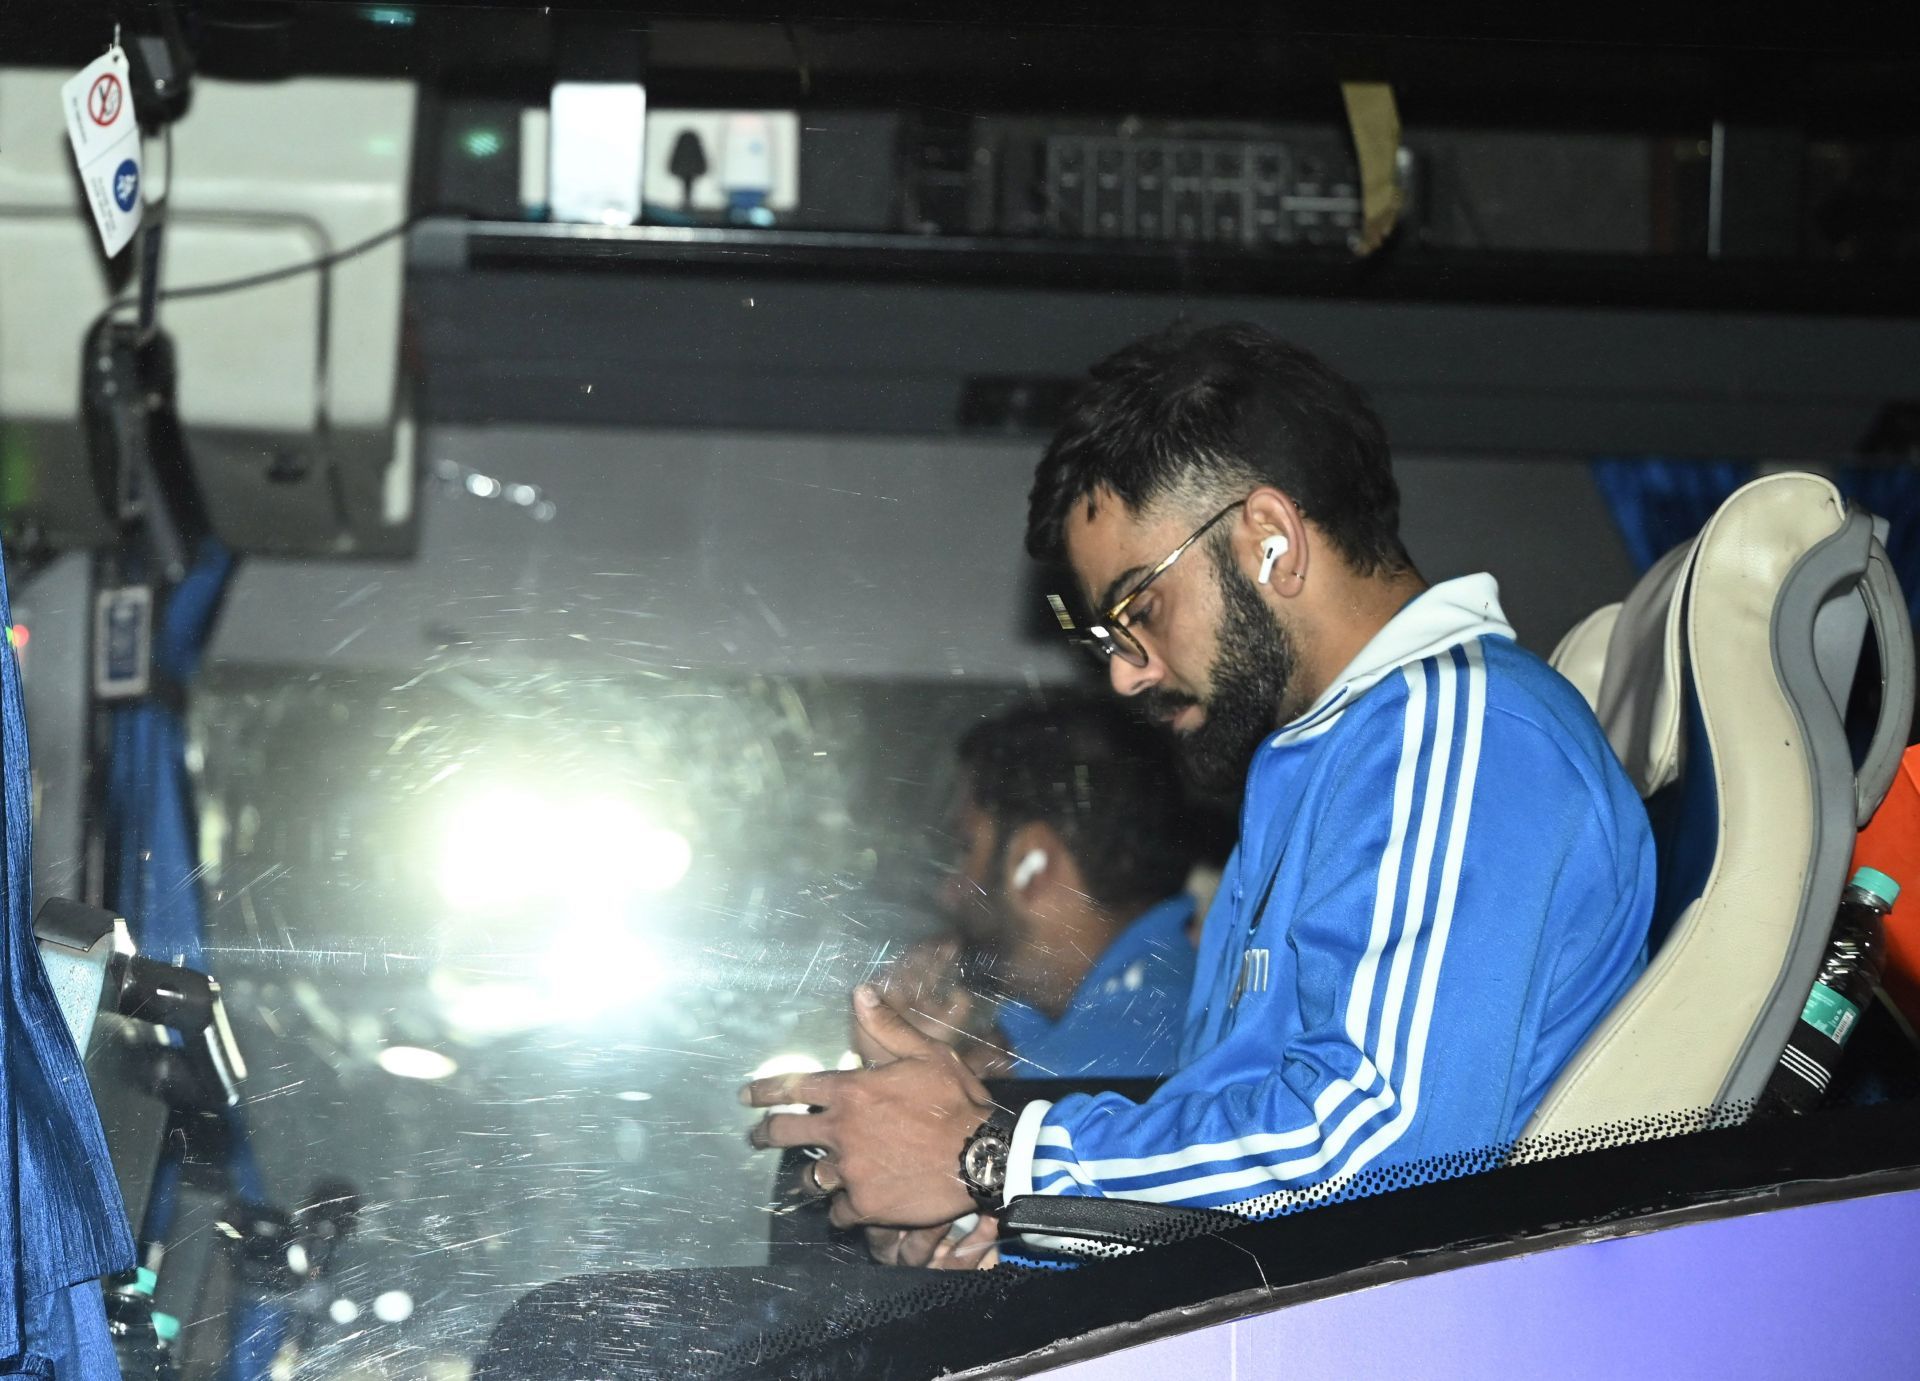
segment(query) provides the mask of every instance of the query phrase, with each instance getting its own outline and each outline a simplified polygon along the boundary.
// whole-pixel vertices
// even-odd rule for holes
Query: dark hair
[[[1168,496],[1192,493],[1196,509],[1227,503],[1261,485],[1275,486],[1294,500],[1358,573],[1395,572],[1411,565],[1398,536],[1399,498],[1383,428],[1360,388],[1311,354],[1250,323],[1231,323],[1198,328],[1182,324],[1127,345],[1093,367],[1037,468],[1029,500],[1027,548],[1038,559],[1057,561],[1064,557],[1066,520],[1076,504],[1094,505],[1101,490],[1110,490],[1136,515]]]
[[[1186,806],[1170,737],[1147,726],[1110,699],[1078,699],[1062,704],[1018,708],[977,725],[963,737],[958,752],[972,801],[993,821],[1003,848],[1010,833],[1026,824],[1043,821],[1057,831],[1078,864],[1090,895],[1103,906],[1120,907],[1149,904],[1178,892],[1201,853],[1204,824]]]

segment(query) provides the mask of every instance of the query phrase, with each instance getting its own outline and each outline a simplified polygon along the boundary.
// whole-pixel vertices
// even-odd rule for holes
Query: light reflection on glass
[[[656,826],[631,804],[616,798],[601,797],[559,803],[528,791],[499,787],[466,800],[449,814],[438,857],[436,880],[442,897],[457,910],[501,916],[545,899],[560,899],[574,907],[616,907],[639,894],[668,892],[683,882],[693,862],[692,845],[681,832]]]
[[[665,958],[652,943],[611,919],[586,919],[565,923],[538,962],[556,1020],[586,1023],[617,1009],[633,1006],[654,995],[671,976]]]
[[[321,1169],[359,1185],[371,1205],[317,1308],[336,1335],[316,1379],[348,1375],[382,1346],[371,1303],[382,1290],[405,1288],[415,1305],[407,1328],[473,1345],[530,1284],[592,1271],[764,1261],[772,1167],[746,1144],[737,1087],[757,1065],[793,1073],[835,1066],[846,1048],[849,990],[933,923],[921,900],[948,844],[926,838],[950,798],[954,735],[1016,693],[1004,687],[826,679],[611,676],[469,667],[370,673],[214,664],[195,701],[209,857],[209,929],[244,1051],[266,1072],[248,1105],[264,1165],[296,1194]],[[375,1063],[383,1048],[444,1051],[459,1072],[437,1082],[395,1077]],[[330,1304],[343,1297],[359,1311],[351,1324],[332,1321]],[[509,596],[505,585],[473,593],[473,610]],[[394,1381],[434,1381],[424,1357]],[[623,606],[644,614],[652,606],[622,588]],[[572,596],[553,592],[556,628]]]
[[[448,1078],[458,1070],[458,1062],[439,1052],[414,1046],[391,1046],[381,1050],[376,1059],[381,1068],[394,1077],[432,1081]]]

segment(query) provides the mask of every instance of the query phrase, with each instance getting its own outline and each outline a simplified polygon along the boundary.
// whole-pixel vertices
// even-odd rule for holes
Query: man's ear
[[[1076,892],[1080,890],[1080,872],[1057,831],[1046,822],[1031,822],[1017,828],[1008,836],[1002,857],[1004,895],[1012,907],[1027,914],[1045,904],[1063,888]]]
[[[1235,533],[1235,555],[1248,577],[1285,599],[1299,594],[1307,578],[1310,554],[1305,521],[1297,505],[1283,491],[1265,485],[1248,495],[1242,520]],[[1270,564],[1265,560],[1268,552],[1277,553]],[[1268,579],[1257,579],[1265,566]]]

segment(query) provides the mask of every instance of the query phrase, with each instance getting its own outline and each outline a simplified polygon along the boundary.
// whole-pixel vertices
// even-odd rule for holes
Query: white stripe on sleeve
[[[1042,1099],[1024,1105],[1016,1122],[1010,1142],[1008,1161],[1003,1189],[1003,1203],[1033,1192],[1033,1167],[1036,1143],[1046,1130],[1045,1117],[1053,1104]]]

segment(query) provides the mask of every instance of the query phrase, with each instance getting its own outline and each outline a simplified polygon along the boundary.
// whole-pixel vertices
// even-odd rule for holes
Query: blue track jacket
[[[1645,811],[1579,692],[1513,640],[1490,575],[1440,583],[1406,605],[1307,712],[1274,734],[1256,754],[1244,795],[1241,839],[1205,924],[1177,1074],[1141,1105],[1107,1093],[1026,1105],[1016,1127],[1006,1197],[1032,1192],[1115,1197],[1262,1213],[1317,1185],[1342,1186],[1371,1168],[1493,1146],[1515,1137],[1559,1070],[1642,969],[1654,884],[1654,851]]]
[[[1057,1023],[1027,1005],[1009,999],[999,1006],[997,1020],[1016,1060],[1012,1078],[1161,1078],[1177,1070],[1184,1014],[1192,990],[1196,956],[1185,930],[1196,902],[1184,892],[1155,904],[1133,921],[1096,960]]]

